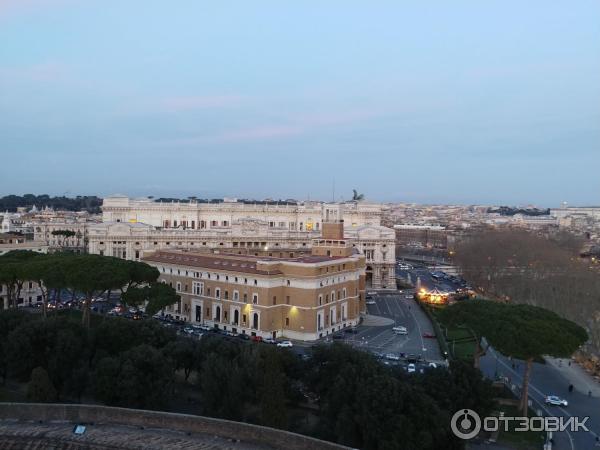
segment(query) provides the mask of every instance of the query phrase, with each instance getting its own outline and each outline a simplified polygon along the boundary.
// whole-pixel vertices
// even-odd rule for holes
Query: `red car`
[[[255,342],[262,342],[262,340],[263,340],[261,336],[251,336],[251,340]]]
[[[425,338],[434,338],[436,337],[435,334],[429,333],[424,333],[423,336]]]

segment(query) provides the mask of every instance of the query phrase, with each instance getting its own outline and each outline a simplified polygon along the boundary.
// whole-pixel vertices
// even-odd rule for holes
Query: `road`
[[[596,436],[600,436],[600,398],[587,396],[587,387],[574,385],[575,389],[572,393],[568,393],[568,386],[573,382],[566,378],[562,372],[552,365],[533,363],[529,391],[530,398],[534,403],[532,408],[542,410],[544,415],[568,418],[573,417],[589,417],[586,425],[591,432],[558,432],[553,435],[554,445],[553,450],[580,450],[593,449],[596,442]],[[500,376],[509,377],[511,384],[515,384],[519,390],[522,384],[523,374],[525,366],[524,362],[515,360],[511,361],[491,349],[481,360],[481,369],[487,377],[494,379],[496,374]],[[568,407],[561,407],[546,405],[544,399],[546,395],[556,395],[569,401]],[[513,361],[516,365],[513,370]]]
[[[417,370],[426,368],[429,362],[446,363],[441,355],[438,344],[436,339],[422,337],[425,332],[433,335],[433,328],[429,320],[412,298],[414,289],[402,292],[380,293],[373,293],[368,297],[375,303],[367,306],[368,314],[363,323],[356,329],[356,333],[337,333],[338,339],[328,339],[329,342],[336,341],[346,343],[355,347],[372,353],[378,356],[383,360],[384,364],[406,366],[413,358],[422,360],[417,364]],[[392,329],[396,325],[407,327],[408,335],[396,335]],[[399,361],[386,359],[385,355],[393,354],[400,357]]]

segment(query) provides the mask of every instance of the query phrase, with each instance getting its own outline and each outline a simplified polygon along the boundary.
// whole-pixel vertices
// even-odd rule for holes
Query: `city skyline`
[[[559,206],[564,200],[573,205],[600,204],[600,181],[592,172],[600,163],[600,31],[595,23],[600,4],[583,1],[567,5],[503,2],[439,4],[435,7],[384,2],[377,9],[355,2],[337,2],[309,7],[276,2],[236,3],[228,6],[181,2],[179,7],[136,1],[109,10],[99,1],[0,1],[0,149],[0,194],[124,194],[132,196],[331,199],[335,182],[335,200],[349,200],[355,188],[369,200],[389,202]]]

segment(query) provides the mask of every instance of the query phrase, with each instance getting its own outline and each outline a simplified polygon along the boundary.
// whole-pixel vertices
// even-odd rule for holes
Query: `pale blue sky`
[[[356,1],[274,1],[0,0],[0,193],[109,194],[216,197],[331,198],[334,177],[337,196],[349,197],[354,186],[371,200],[396,201],[556,205],[565,200],[573,204],[600,204],[600,1],[590,1]]]

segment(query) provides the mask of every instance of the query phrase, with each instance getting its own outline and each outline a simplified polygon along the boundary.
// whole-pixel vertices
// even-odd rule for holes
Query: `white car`
[[[546,396],[545,401],[546,405],[547,404],[558,406],[568,406],[568,404],[567,400],[566,400],[554,395],[553,395]]]
[[[277,347],[282,347],[289,348],[293,347],[293,345],[291,341],[282,341],[277,343]]]
[[[385,358],[388,360],[399,361],[400,359],[401,358],[397,355],[392,353],[389,353],[385,355]]]
[[[410,363],[407,367],[407,372],[410,373],[414,373],[416,370],[415,364],[414,363]]]
[[[400,326],[395,326],[397,327],[393,327],[392,330],[395,334],[402,335],[406,335],[408,334],[408,330],[404,327]]]
[[[405,295],[405,299],[413,299],[413,295]]]
[[[368,299],[365,303],[368,305],[374,305],[377,303],[374,300],[370,299],[369,301]]]

